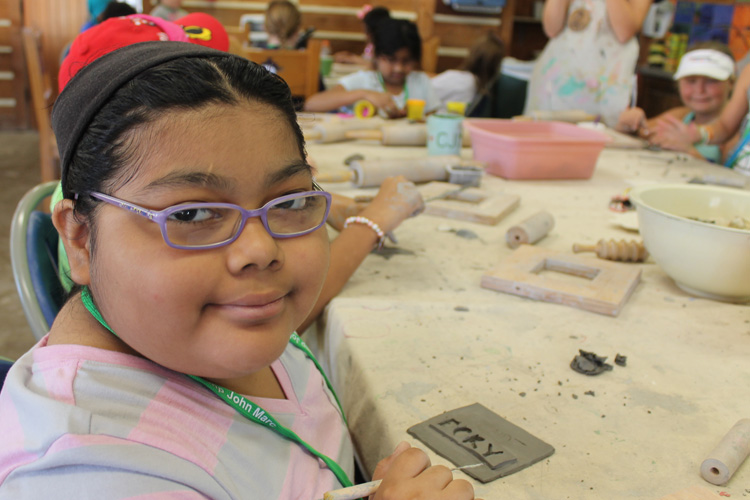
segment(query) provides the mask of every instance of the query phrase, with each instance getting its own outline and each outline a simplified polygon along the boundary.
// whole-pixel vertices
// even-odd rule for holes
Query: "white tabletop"
[[[684,182],[697,175],[714,174],[730,178],[741,177],[728,170],[666,152],[604,150],[592,179],[572,181],[509,181],[486,175],[482,188],[521,195],[521,205],[494,227],[425,215],[405,221],[396,231],[398,252],[369,255],[337,299],[332,300],[322,321],[306,335],[328,367],[347,414],[354,442],[368,472],[402,440],[426,448],[405,432],[409,427],[441,413],[477,402],[556,448],[554,455],[517,473],[485,484],[474,481],[476,496],[488,499],[656,499],[696,484],[739,497],[750,491],[750,463],[743,464],[726,487],[714,487],[700,478],[699,465],[738,419],[750,417],[750,307],[697,298],[682,291],[653,261],[630,265],[642,268],[642,280],[616,318],[563,305],[541,302],[479,287],[482,275],[513,252],[505,243],[505,231],[542,209],[554,215],[556,226],[537,246],[568,253],[574,243],[593,243],[602,238],[633,239],[639,236],[613,224],[617,214],[608,209],[609,199],[631,186],[646,182]],[[309,144],[307,149],[321,171],[342,169],[344,158],[356,152],[372,159],[425,155],[425,148],[388,148],[362,141],[327,145]],[[627,356],[627,365],[594,377],[576,373],[568,366],[580,348],[614,360],[617,353]],[[324,184],[325,189],[350,195],[363,193],[347,184]],[[477,238],[461,237],[456,230],[471,230]],[[450,463],[429,450],[433,463]],[[471,149],[464,149],[463,156],[471,158]]]

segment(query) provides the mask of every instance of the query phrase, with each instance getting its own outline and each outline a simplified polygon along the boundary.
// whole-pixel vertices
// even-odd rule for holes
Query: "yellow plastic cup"
[[[457,114],[462,116],[465,115],[466,107],[466,103],[464,102],[451,101],[446,103],[446,109],[448,113],[452,113]]]
[[[407,113],[407,119],[411,121],[424,121],[424,114],[425,100],[419,99],[408,99],[406,103]]]

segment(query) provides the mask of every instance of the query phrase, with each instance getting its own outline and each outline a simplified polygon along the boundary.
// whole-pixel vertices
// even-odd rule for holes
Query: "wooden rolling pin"
[[[641,242],[634,240],[627,241],[625,240],[607,240],[601,239],[594,245],[573,244],[573,253],[588,252],[595,252],[599,258],[616,261],[643,262],[648,257],[648,253],[644,246]]]
[[[741,419],[735,424],[716,447],[703,462],[700,468],[701,476],[707,481],[715,485],[725,485],[750,453],[750,419]]]
[[[552,215],[544,211],[540,211],[523,221],[519,224],[510,228],[506,234],[506,242],[509,247],[514,249],[523,244],[532,244],[546,236],[553,227],[555,223]]]
[[[443,156],[428,156],[413,158],[378,160],[355,160],[349,163],[350,170],[342,170],[331,173],[322,172],[314,178],[319,182],[341,182],[350,181],[357,187],[379,187],[385,179],[392,176],[402,175],[412,182],[425,182],[439,180],[443,181],[448,180],[450,174],[448,168],[450,166],[461,166],[484,167],[481,163],[469,160],[462,160],[459,156],[447,155]]]
[[[345,141],[351,139],[346,136],[347,132],[362,130],[373,129],[383,126],[384,121],[376,117],[368,119],[350,119],[335,121],[315,123],[311,127],[303,129],[303,133],[306,141],[309,142],[328,143]]]
[[[380,141],[382,145],[389,146],[425,146],[427,143],[427,128],[426,124],[394,124],[390,125],[384,125],[378,128],[368,129],[352,130],[345,133],[346,138]],[[465,147],[471,147],[470,133],[464,128],[462,136],[462,145]]]
[[[595,121],[597,117],[582,110],[568,110],[556,111],[536,110],[524,115],[513,117],[514,120],[528,120],[551,121],[559,121],[572,123],[576,123],[590,121]]]

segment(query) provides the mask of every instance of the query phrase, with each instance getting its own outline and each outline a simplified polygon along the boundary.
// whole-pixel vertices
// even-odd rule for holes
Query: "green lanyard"
[[[376,71],[376,74],[379,81],[385,93],[389,92],[388,91],[385,85],[382,75],[379,71]],[[408,86],[407,88],[406,80],[405,80],[403,88],[404,97],[405,101],[404,102],[408,101],[409,97]]]
[[[344,487],[349,487],[353,485],[346,473],[334,460],[320,452],[299,437],[296,433],[280,424],[274,417],[259,406],[243,396],[197,376],[189,375],[187,376],[198,382],[210,390],[248,420],[266,427],[272,430],[287,439],[297,443],[302,446],[315,456],[322,460],[333,473]],[[345,423],[346,419],[342,407],[330,382],[316,359],[308,347],[297,334],[293,333],[290,339],[290,343],[304,352],[313,362],[323,377],[327,386],[332,393],[338,405]],[[84,286],[81,294],[82,302],[86,308],[98,322],[116,336],[117,335],[106,322],[95,304],[88,288]]]

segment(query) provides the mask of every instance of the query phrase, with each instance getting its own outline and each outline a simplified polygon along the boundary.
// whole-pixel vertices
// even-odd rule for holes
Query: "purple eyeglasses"
[[[179,249],[210,249],[230,244],[239,237],[248,219],[252,217],[260,217],[263,225],[270,235],[275,238],[290,238],[308,234],[320,228],[326,221],[331,206],[331,194],[323,191],[308,191],[282,196],[270,201],[257,210],[247,210],[237,205],[225,203],[189,203],[172,206],[159,211],[150,210],[106,194],[95,192],[88,193],[92,197],[146,218],[159,225],[165,242],[171,247]]]

